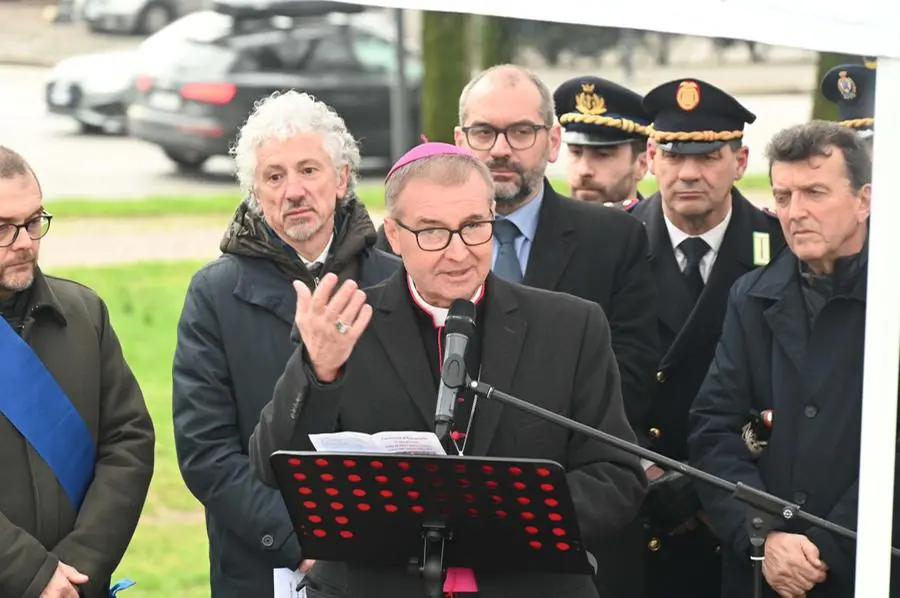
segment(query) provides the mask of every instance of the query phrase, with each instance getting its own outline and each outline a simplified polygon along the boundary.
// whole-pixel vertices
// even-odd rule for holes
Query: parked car
[[[297,6],[316,4],[295,1],[265,8],[230,10],[217,5],[217,11],[202,11],[188,15],[158,33],[153,52],[143,52],[135,82],[136,92],[127,116],[130,135],[157,145],[181,169],[197,170],[212,156],[225,156],[256,101],[278,90],[294,89],[307,92],[336,109],[360,143],[365,168],[381,169],[391,163],[390,90],[395,71],[395,46],[389,21],[366,12],[309,17]],[[406,76],[411,88],[411,123],[418,128],[422,65],[419,56],[408,55]]]
[[[137,52],[131,51],[119,51],[75,56],[62,60],[51,71],[45,83],[45,99],[48,112],[71,117],[78,122],[84,133],[104,132],[114,134],[126,133],[126,110],[134,89],[134,70]]]
[[[84,0],[81,17],[92,31],[139,35],[150,35],[157,32],[183,15],[208,7],[212,3],[208,0]]]
[[[166,43],[167,34],[150,36],[142,42],[137,50],[101,52],[75,56],[64,59],[55,65],[45,81],[45,100],[48,113],[71,117],[78,123],[83,133],[96,133],[123,134],[127,132],[126,111],[135,92],[134,85],[137,61],[141,55],[152,55],[154,46]]]

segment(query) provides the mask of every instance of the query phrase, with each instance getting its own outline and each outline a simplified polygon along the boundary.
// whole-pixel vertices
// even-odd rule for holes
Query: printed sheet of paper
[[[443,455],[447,454],[436,435],[430,432],[381,432],[373,436],[384,448],[384,452],[389,453],[420,455]]]
[[[313,434],[309,435],[310,440],[317,451],[332,453],[382,453],[432,455],[447,455],[436,435],[430,432],[404,431],[391,431],[371,435],[355,432],[343,432],[324,434]]]
[[[306,598],[306,589],[297,590],[297,586],[304,578],[306,574],[286,568],[278,568],[273,570],[274,594],[273,598]]]
[[[379,443],[370,435],[364,433],[350,432],[340,432],[336,433],[316,434],[309,434],[310,440],[317,451],[331,453],[379,453],[384,452]]]

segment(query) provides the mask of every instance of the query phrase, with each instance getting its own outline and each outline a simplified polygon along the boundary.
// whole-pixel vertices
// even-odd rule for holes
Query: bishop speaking
[[[444,326],[451,303],[464,298],[474,303],[477,326],[465,355],[469,376],[532,403],[634,443],[635,438],[624,413],[619,372],[610,342],[610,328],[601,308],[595,303],[564,294],[535,289],[502,280],[490,273],[494,216],[493,181],[487,168],[467,150],[442,143],[425,143],[410,150],[393,167],[386,180],[386,235],[394,251],[402,257],[403,268],[387,281],[363,291],[351,280],[341,285],[329,274],[312,294],[305,285],[297,284],[296,325],[301,338],[250,441],[250,461],[265,484],[277,485],[269,458],[277,450],[313,450],[308,435],[331,432],[432,431],[439,385]],[[646,493],[646,477],[637,458],[491,399],[479,401],[463,392],[455,411],[451,454],[553,460],[564,467],[584,544],[618,530],[634,518]],[[336,596],[418,598],[427,594],[423,580],[402,568],[318,560],[307,575],[308,598]],[[493,572],[476,568],[471,573],[480,598],[597,597],[591,575],[541,573],[537,571]]]

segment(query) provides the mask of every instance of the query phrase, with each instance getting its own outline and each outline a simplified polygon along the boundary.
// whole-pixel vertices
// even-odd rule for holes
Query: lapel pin
[[[753,231],[753,263],[757,266],[764,266],[768,264],[770,260],[770,233]]]

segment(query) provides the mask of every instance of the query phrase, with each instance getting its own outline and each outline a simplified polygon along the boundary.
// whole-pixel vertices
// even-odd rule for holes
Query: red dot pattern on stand
[[[521,535],[521,547],[534,551],[569,551],[580,546],[570,544],[569,523],[560,512],[560,498],[553,483],[553,473],[549,468],[521,465],[464,464],[396,456],[367,460],[355,455],[355,459],[291,458],[286,461],[292,470],[290,476],[297,484],[296,492],[303,498],[299,503],[305,514],[302,526],[303,541],[323,540],[333,542],[335,537],[348,542],[365,536],[367,518],[391,516],[415,518],[413,523],[435,517],[480,520],[505,520],[511,533]]]

